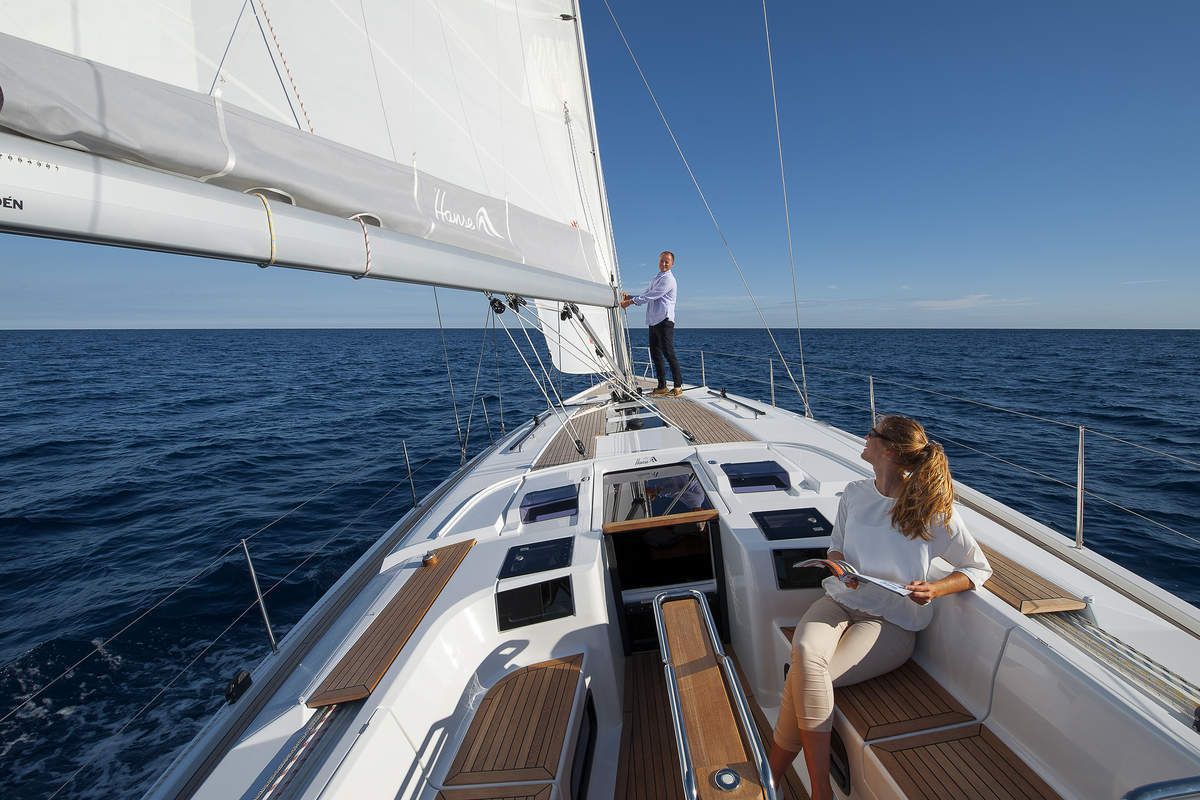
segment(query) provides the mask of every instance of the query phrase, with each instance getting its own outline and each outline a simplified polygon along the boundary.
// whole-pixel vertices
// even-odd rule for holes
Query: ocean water
[[[238,540],[247,536],[277,634],[281,636],[374,540],[412,505],[402,445],[408,444],[418,493],[427,492],[458,465],[462,429],[472,454],[545,407],[540,391],[504,336],[459,329],[444,333],[459,411],[456,425],[438,331],[424,330],[326,330],[318,331],[142,331],[0,332],[0,717],[0,785],[6,798],[138,796],[223,701],[223,686],[238,669],[253,667],[268,649]],[[878,411],[913,414],[945,445],[957,478],[1070,535],[1074,530],[1077,427],[1086,425],[1087,544],[1197,604],[1200,595],[1200,376],[1194,368],[1200,331],[814,330],[805,333],[806,371],[815,416],[859,434],[869,425],[869,379],[872,374]],[[699,380],[701,348],[708,383],[770,402],[769,342],[763,330],[680,330],[676,336],[687,381]],[[776,402],[798,409],[797,395],[776,360]],[[795,330],[775,333],[791,359],[798,353]],[[23,699],[66,671],[66,675],[23,707]],[[571,377],[558,390],[576,392],[588,382]],[[645,330],[634,330],[634,344],[645,344]],[[1171,460],[1134,444],[1182,457]]]

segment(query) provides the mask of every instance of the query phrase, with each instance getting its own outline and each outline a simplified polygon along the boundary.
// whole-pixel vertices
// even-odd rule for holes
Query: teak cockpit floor
[[[305,703],[310,709],[363,699],[373,691],[475,542],[471,540],[433,550],[435,559],[418,568],[346,653]]]
[[[773,728],[753,693],[745,674],[735,654],[731,656],[764,746],[769,749],[773,740]],[[795,766],[791,764],[786,771],[782,785],[777,787],[777,797],[781,800],[811,800],[796,771]]]
[[[627,800],[684,800],[662,661],[657,651],[632,654],[626,659],[625,678],[624,721],[615,796]]]
[[[1061,800],[1059,796],[1017,756],[983,725],[974,725],[871,743],[870,747],[909,800],[941,800],[948,797],[988,798],[992,800]]]

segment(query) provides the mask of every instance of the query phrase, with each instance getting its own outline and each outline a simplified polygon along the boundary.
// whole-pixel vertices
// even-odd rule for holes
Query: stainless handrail
[[[691,800],[698,800],[698,790],[681,708],[681,701],[664,620],[662,607],[666,601],[691,598],[697,600],[715,654],[722,667],[727,688],[734,701],[744,736],[752,750],[760,782],[767,800],[778,800],[766,752],[751,716],[748,702],[737,679],[732,662],[725,653],[705,595],[696,589],[662,592],[654,597],[654,616],[668,692],[685,796]]]
[[[1148,784],[1129,791],[1122,796],[1122,800],[1170,800],[1200,795],[1200,776],[1176,779]]]
[[[724,389],[717,391],[709,389],[708,394],[722,399],[744,408],[754,413],[756,420],[759,415],[767,414],[767,412],[735,398],[729,397]]]

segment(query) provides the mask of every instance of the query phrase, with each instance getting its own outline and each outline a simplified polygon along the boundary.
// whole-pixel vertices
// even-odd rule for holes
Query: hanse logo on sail
[[[436,219],[440,222],[447,223],[472,231],[478,230],[489,236],[502,240],[506,238],[497,231],[488,214],[486,208],[480,206],[473,218],[453,210],[448,210],[445,206],[446,192],[436,188],[434,214]]]

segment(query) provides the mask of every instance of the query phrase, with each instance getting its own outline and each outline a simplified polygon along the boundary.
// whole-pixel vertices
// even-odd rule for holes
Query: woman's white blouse
[[[975,590],[991,576],[991,566],[955,508],[947,525],[931,524],[932,540],[909,539],[893,527],[890,516],[895,500],[879,493],[872,479],[849,483],[842,496],[831,538],[830,549],[842,552],[845,559],[862,573],[906,584],[916,580],[927,580],[932,559],[940,557],[969,578]],[[932,619],[932,603],[921,606],[905,596],[898,595],[876,586],[860,582],[858,589],[850,589],[833,576],[822,583],[828,595],[844,606],[881,617],[903,628],[914,631],[924,629]]]

